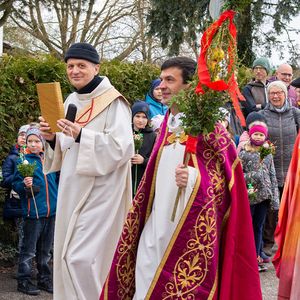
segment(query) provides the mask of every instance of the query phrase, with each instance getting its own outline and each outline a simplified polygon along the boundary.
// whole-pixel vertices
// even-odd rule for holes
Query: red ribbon
[[[187,140],[186,145],[185,151],[191,153],[196,153],[196,148],[198,140],[197,137],[193,136],[192,136],[189,135]]]
[[[239,104],[239,100],[245,100],[239,90],[235,77],[234,70],[233,70],[235,58],[236,40],[236,36],[237,34],[235,25],[233,21],[235,12],[231,10],[227,10],[220,15],[219,19],[212,24],[204,33],[201,39],[201,51],[198,60],[198,72],[199,82],[195,90],[197,94],[201,93],[201,95],[205,93],[202,87],[204,85],[211,89],[218,91],[223,91],[227,90],[232,100],[235,111],[241,122],[241,126],[245,126],[245,120],[240,108]],[[223,80],[211,81],[210,75],[206,60],[206,55],[209,48],[212,42],[214,36],[218,30],[221,26],[228,18],[229,22],[228,28],[230,33],[232,37],[228,46],[228,52],[229,60],[227,69],[228,73],[232,73],[232,74],[227,83]]]

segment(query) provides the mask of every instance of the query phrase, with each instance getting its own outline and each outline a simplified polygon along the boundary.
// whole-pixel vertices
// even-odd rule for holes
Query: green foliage
[[[119,91],[132,103],[138,99],[143,100],[146,94],[150,87],[151,81],[156,78],[159,77],[160,71],[159,67],[151,64],[141,63],[143,62],[128,63],[114,60],[112,61],[105,61],[101,63],[100,68],[100,74],[109,78],[118,91]]]
[[[148,21],[150,24],[150,30],[149,34],[153,36],[157,36],[160,40],[163,48],[168,48],[170,55],[178,55],[179,51],[179,46],[186,40],[193,43],[196,39],[196,33],[204,31],[207,26],[209,21],[208,14],[208,8],[209,0],[199,1],[191,0],[169,1],[166,5],[166,1],[160,0],[151,0],[151,9],[148,17]]]
[[[253,76],[253,73],[251,68],[247,68],[246,66],[240,65],[239,64],[237,76],[237,81],[240,88],[242,88],[249,82],[250,82]]]
[[[3,266],[11,266],[15,264],[16,254],[17,256],[17,251],[16,247],[10,244],[4,244],[0,243],[0,265]]]
[[[198,81],[195,77],[191,83],[189,88],[182,91],[172,98],[171,103],[177,105],[180,111],[184,112],[185,114],[182,118],[183,126],[185,129],[186,133],[195,136],[197,136],[199,133],[206,134],[213,131],[215,124],[218,120],[222,119],[222,114],[218,109],[223,106],[225,102],[229,101],[229,96],[224,92],[220,92],[212,90],[205,88],[206,92],[205,94],[196,94],[195,91]]]
[[[66,77],[65,64],[61,61],[49,55],[38,57],[20,56],[16,57],[6,56],[0,60],[0,66],[1,70],[0,77],[0,145],[0,161],[6,156],[10,148],[15,141],[17,132],[20,126],[37,120],[40,112],[36,90],[36,83],[60,81],[63,97],[66,98],[68,94],[72,92],[72,87],[70,86]],[[144,95],[148,90],[153,79],[157,78],[160,72],[158,67],[153,65],[140,63],[130,63],[115,61],[104,61],[100,67],[100,74],[108,76],[114,86],[131,102],[137,99],[144,99]]]
[[[0,76],[0,117],[1,121],[0,126],[0,160],[4,157],[15,140],[18,129],[21,125],[37,120],[40,113],[35,84],[39,82],[44,82],[61,81],[62,89],[65,95],[70,92],[70,87],[64,74],[64,65],[59,61],[50,56],[46,56],[39,58],[35,58],[22,56],[18,57],[12,57],[8,56],[1,59],[0,64],[1,71]]]
[[[230,9],[235,11],[238,12],[242,12],[251,4],[251,0],[226,0],[222,8],[223,11]]]
[[[274,144],[268,140],[269,141],[267,141],[259,148],[260,158],[261,161],[267,156],[270,154],[272,154],[274,156],[276,152],[276,148]]]
[[[36,169],[36,162],[35,160],[33,164],[28,163],[28,161],[24,160],[23,162],[17,165],[17,168],[22,177],[33,177],[35,169]]]
[[[236,17],[238,34],[238,54],[243,59],[243,63],[249,65],[254,59],[254,45],[264,45],[265,54],[270,56],[272,50],[284,52],[289,51],[293,58],[291,63],[296,63],[296,59],[299,55],[291,40],[288,42],[283,42],[278,39],[279,35],[283,32],[289,33],[290,29],[287,24],[291,19],[299,14],[300,10],[299,0],[276,1],[276,2],[261,0],[255,1],[251,0],[226,0],[223,9],[232,9],[238,12]],[[211,20],[208,13],[209,0],[192,0],[170,1],[166,4],[166,1],[160,0],[150,0],[151,7],[148,19],[150,26],[150,35],[158,37],[163,48],[168,48],[170,55],[178,55],[180,46],[185,40],[191,45],[197,44],[196,36],[200,33],[203,33],[208,24]],[[262,25],[266,20],[271,27],[268,33]]]

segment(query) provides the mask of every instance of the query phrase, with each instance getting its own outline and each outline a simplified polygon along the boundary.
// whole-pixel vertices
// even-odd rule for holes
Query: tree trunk
[[[255,58],[255,56],[252,49],[253,45],[253,41],[252,34],[253,27],[251,15],[251,4],[246,8],[242,14],[240,12],[237,16],[237,27],[238,31],[237,36],[237,44],[239,60],[245,65],[248,66],[252,66],[252,63]]]

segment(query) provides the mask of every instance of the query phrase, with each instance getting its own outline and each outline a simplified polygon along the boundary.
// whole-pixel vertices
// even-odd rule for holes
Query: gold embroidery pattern
[[[140,225],[141,213],[143,202],[145,201],[144,184],[147,180],[146,173],[142,179],[142,183],[139,187],[137,195],[134,199],[134,206],[132,206],[127,216],[123,229],[120,241],[117,248],[118,258],[117,271],[116,269],[118,284],[118,289],[117,291],[118,299],[127,300],[132,299],[135,291],[135,267],[139,237],[139,233],[138,233]],[[166,137],[167,135],[168,129],[167,127],[166,132],[157,155],[155,164],[154,175],[152,179],[151,188],[145,220],[146,221],[148,219],[154,198],[154,188],[158,164],[160,159]]]
[[[165,290],[162,295],[162,299],[199,299],[199,294],[197,298],[196,290],[207,278],[208,271],[212,262],[213,257],[216,255],[215,250],[218,238],[217,229],[218,224],[216,220],[217,212],[217,208],[222,202],[226,185],[224,173],[222,166],[226,159],[225,154],[230,143],[221,128],[217,127],[214,132],[206,136],[203,141],[206,149],[203,154],[205,162],[205,166],[211,183],[206,192],[206,197],[204,200],[203,206],[199,213],[194,226],[191,231],[190,238],[187,242],[185,249],[182,250],[182,254],[177,261],[174,267],[173,276],[165,286]]]
[[[133,296],[134,290],[135,262],[135,258],[138,244],[137,239],[139,227],[139,222],[140,206],[145,198],[145,194],[140,192],[138,196],[139,197],[135,197],[135,208],[131,207],[125,223],[123,229],[120,242],[117,249],[119,257],[117,267],[117,277],[119,284],[117,293],[118,295],[118,299],[131,299]]]

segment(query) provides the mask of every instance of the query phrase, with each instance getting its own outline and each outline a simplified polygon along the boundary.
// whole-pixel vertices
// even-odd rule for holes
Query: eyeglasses
[[[279,73],[283,76],[288,77],[292,77],[293,75],[294,74],[286,73]]]
[[[269,95],[273,97],[273,96],[277,95],[278,96],[282,96],[284,93],[284,91],[279,91],[275,92],[269,92]]]
[[[257,66],[252,69],[256,71],[260,70],[264,70],[266,68],[259,66]]]

